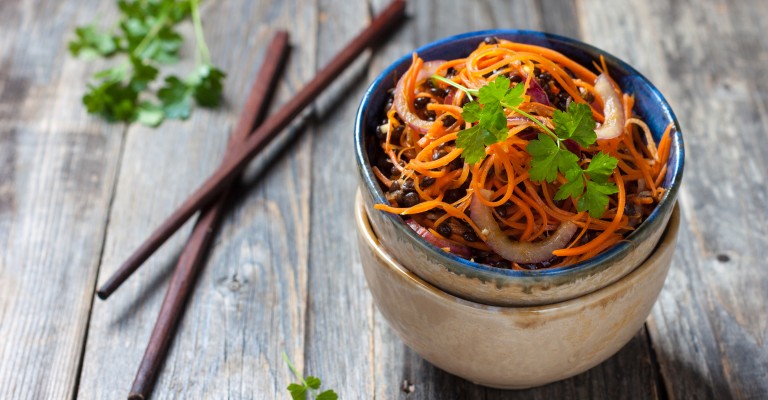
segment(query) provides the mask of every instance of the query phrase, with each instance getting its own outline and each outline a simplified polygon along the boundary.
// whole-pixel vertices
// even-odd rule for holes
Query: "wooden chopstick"
[[[100,298],[105,299],[118,287],[157,249],[196,212],[216,199],[219,195],[248,163],[254,157],[286,126],[345,70],[360,53],[374,44],[391,28],[404,19],[405,13],[405,1],[395,0],[372,21],[370,25],[353,40],[339,53],[293,98],[260,126],[225,162],[156,229],[120,267],[97,292]]]
[[[230,191],[228,188],[219,196],[218,200],[202,212],[179,258],[142,360],[129,394],[128,399],[146,399],[151,391],[185,305],[193,286],[214,233],[229,197]],[[235,128],[229,140],[224,162],[233,155],[234,149],[247,139],[251,131],[259,125],[266,114],[268,102],[275,90],[276,84],[289,50],[288,33],[284,31],[278,31],[274,36],[265,54],[264,61],[257,75]]]

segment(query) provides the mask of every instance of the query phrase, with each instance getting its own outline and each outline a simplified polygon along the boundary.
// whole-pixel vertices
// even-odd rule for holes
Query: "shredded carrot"
[[[400,194],[390,193],[391,204],[375,204],[376,209],[413,218],[437,237],[467,248],[484,257],[493,252],[485,242],[487,236],[472,220],[469,210],[470,202],[475,198],[490,208],[503,233],[515,241],[536,242],[544,239],[566,221],[572,221],[580,229],[564,248],[554,251],[549,267],[565,266],[591,258],[621,241],[636,226],[625,213],[627,203],[637,206],[644,219],[665,193],[663,185],[672,144],[672,124],[668,126],[657,144],[648,125],[633,113],[635,97],[625,93],[609,75],[604,57],[594,64],[594,70],[606,75],[620,96],[625,116],[624,133],[613,139],[599,140],[595,144],[581,150],[583,166],[600,150],[618,159],[618,165],[610,179],[616,185],[617,193],[611,196],[602,218],[593,218],[585,211],[578,211],[578,200],[555,200],[555,193],[568,180],[560,174],[553,183],[531,181],[529,175],[531,158],[526,149],[530,139],[542,130],[537,124],[508,112],[508,136],[506,140],[486,147],[486,158],[474,165],[468,165],[462,160],[463,149],[457,146],[460,132],[474,125],[463,120],[462,107],[467,100],[465,93],[438,81],[420,78],[423,60],[415,53],[411,66],[402,77],[403,97],[411,114],[435,123],[419,129],[404,122],[410,120],[399,114],[394,106],[386,110],[385,135],[380,144],[381,156],[395,167],[382,170],[373,166],[374,174],[386,190],[403,190]],[[501,75],[514,76],[528,90],[535,84],[545,88],[550,98],[567,96],[571,102],[588,104],[597,123],[604,122],[603,102],[594,87],[597,74],[558,52],[537,46],[499,40],[497,44],[482,44],[466,58],[445,61],[434,72],[468,88],[477,89]],[[549,128],[554,129],[553,116],[561,105],[536,103],[528,95],[519,108]],[[413,191],[420,201],[407,207],[399,206],[398,199],[407,191]],[[429,104],[416,107],[415,100],[420,97],[427,99]],[[481,190],[490,190],[490,198],[474,195]],[[525,265],[512,262],[510,268],[525,269]],[[444,224],[455,227],[446,230]]]

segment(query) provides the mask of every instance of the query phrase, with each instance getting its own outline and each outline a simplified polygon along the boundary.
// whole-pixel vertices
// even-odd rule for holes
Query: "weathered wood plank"
[[[376,360],[373,356],[372,326],[372,301],[366,288],[356,249],[355,228],[351,206],[357,185],[353,154],[352,127],[357,106],[366,86],[366,70],[368,54],[335,83],[330,92],[319,100],[316,125],[311,140],[311,168],[307,173],[312,186],[310,202],[309,267],[307,317],[305,349],[305,373],[322,377],[324,388],[332,388],[344,398],[364,398],[374,391],[373,368]],[[320,17],[317,47],[318,67],[325,65],[341,48],[367,26],[371,18],[368,4],[364,1],[342,3],[337,1],[319,1]]]
[[[178,330],[154,392],[155,398],[270,398],[282,396],[291,377],[280,353],[302,354],[305,322],[309,179],[304,178],[309,167],[309,142],[305,139],[274,164],[257,185],[252,181],[255,171],[251,171],[221,229]],[[317,14],[316,2],[299,0],[279,2],[206,2],[203,11],[207,37],[214,58],[228,73],[226,85],[227,109],[213,112],[196,110],[189,122],[163,124],[163,132],[139,127],[130,128],[100,275],[109,275],[135,245],[219,163],[228,134],[247,93],[274,27],[289,29],[294,47],[275,103],[282,103],[314,73]],[[82,398],[102,398],[128,391],[157,314],[169,271],[188,229],[169,242],[109,301],[95,303],[79,393]],[[178,172],[168,168],[169,160],[179,161]]]
[[[581,14],[595,43],[637,65],[667,96],[679,117],[685,136],[687,154],[684,185],[679,197],[684,218],[670,275],[648,325],[670,398],[765,398],[768,394],[768,343],[768,316],[764,310],[768,300],[768,276],[764,267],[768,252],[767,200],[765,142],[768,125],[766,71],[762,66],[768,59],[764,3],[758,1],[744,2],[715,1],[699,2],[657,1],[632,1],[632,13],[619,9],[610,2],[588,1],[582,3]]]
[[[94,0],[82,3],[28,0],[0,3],[0,248],[0,397],[17,399],[70,398],[75,388],[95,280],[124,127],[104,124],[85,115],[80,99],[89,73],[102,66],[71,59],[67,52],[66,41],[72,34],[76,23],[93,19],[98,12],[108,21],[111,13]]]

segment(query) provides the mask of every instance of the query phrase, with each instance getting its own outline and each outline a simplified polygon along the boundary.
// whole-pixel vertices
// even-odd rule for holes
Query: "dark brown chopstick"
[[[97,293],[100,298],[105,299],[123,282],[157,249],[196,212],[214,200],[228,185],[231,180],[285,127],[347,68],[358,55],[371,46],[389,30],[404,18],[405,2],[401,0],[395,0],[362,32],[339,53],[291,100],[253,132],[246,142],[216,171],[178,208],[155,230],[107,281]]]
[[[147,347],[129,394],[128,399],[146,399],[150,393],[180,317],[212,238],[230,194],[227,188],[209,208],[203,210],[179,258]],[[231,156],[235,148],[245,141],[252,130],[260,124],[266,114],[268,102],[274,91],[283,65],[288,53],[288,33],[280,30],[274,36],[266,52],[264,61],[256,77],[237,124],[230,138],[224,158],[224,163]]]

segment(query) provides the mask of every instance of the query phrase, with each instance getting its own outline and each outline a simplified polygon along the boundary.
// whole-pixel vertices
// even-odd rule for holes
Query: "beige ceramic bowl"
[[[382,247],[370,226],[359,192],[355,206],[360,253],[365,276],[377,307],[406,344],[428,361],[446,371],[481,385],[508,389],[538,386],[577,375],[604,361],[626,344],[642,326],[659,294],[667,274],[675,246],[679,223],[679,211],[676,207],[657,246],[646,260],[623,278],[601,289],[571,300],[549,305],[526,307],[501,307],[484,305],[462,299],[440,290],[421,279],[400,264]]]

